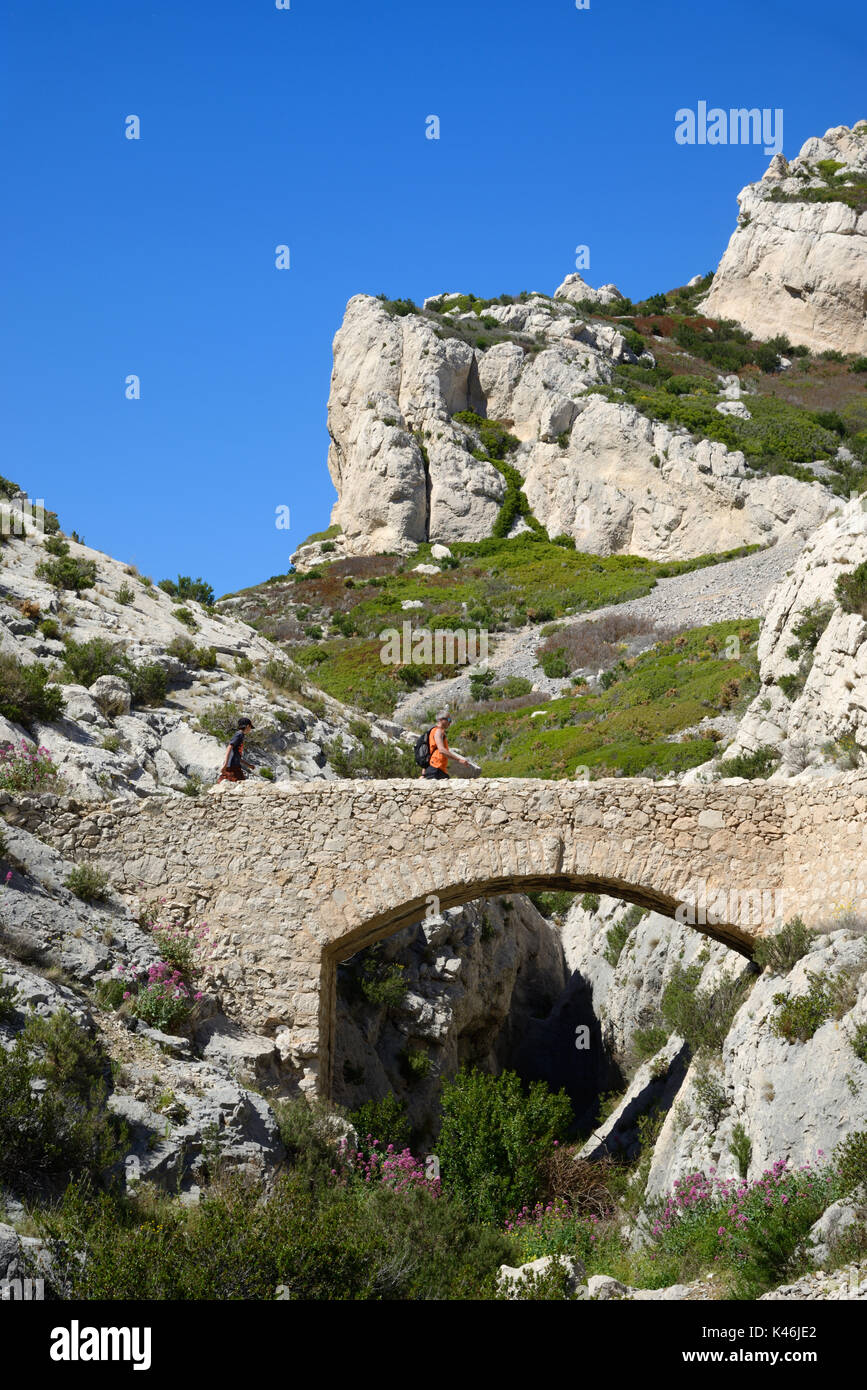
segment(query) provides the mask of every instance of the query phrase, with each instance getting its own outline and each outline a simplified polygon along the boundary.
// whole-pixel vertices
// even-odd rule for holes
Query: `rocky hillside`
[[[867,122],[861,120],[852,127],[838,126],[807,140],[791,163],[781,154],[775,155],[761,180],[744,188],[738,196],[740,211],[737,225],[701,309],[711,317],[735,319],[760,338],[783,334],[813,350],[864,354],[867,350]]]
[[[567,281],[553,299],[537,293],[507,304],[464,296],[425,301],[425,309],[359,295],[351,300],[334,343],[334,367],[329,405],[329,467],[338,495],[331,523],[342,530],[329,538],[335,555],[408,552],[424,541],[476,541],[536,525],[552,536],[567,535],[584,551],[669,559],[807,535],[826,513],[826,488],[792,477],[757,475],[730,427],[731,446],[660,411],[643,413],[640,401],[627,400],[616,368],[638,363],[653,376],[654,352],[628,324],[595,320],[592,313],[611,312],[602,304],[578,307],[569,299],[575,285]],[[697,388],[720,426],[739,415],[751,418],[736,386],[714,378]]]
[[[256,727],[249,745],[261,775],[274,779],[335,777],[331,758],[360,745],[352,711],[312,688],[279,648],[227,612],[217,613],[212,604],[166,591],[127,565],[59,533],[45,536],[36,532],[7,538],[0,570],[0,742],[19,744],[25,737],[47,747],[66,792],[87,801],[161,793],[194,795],[215,781],[239,714],[249,714]],[[395,742],[392,730],[364,724],[364,740],[384,749],[395,770],[406,767],[406,746]]]

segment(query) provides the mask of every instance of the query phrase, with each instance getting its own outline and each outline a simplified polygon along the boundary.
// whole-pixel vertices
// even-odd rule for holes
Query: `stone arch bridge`
[[[149,900],[161,897],[209,924],[216,949],[211,965],[225,1009],[243,1025],[272,1037],[304,1088],[329,1093],[337,963],[432,911],[497,893],[545,888],[603,892],[693,923],[699,931],[749,955],[757,939],[797,912],[810,924],[828,919],[841,901],[867,913],[867,778],[851,775],[803,784],[723,782],[691,787],[628,778],[579,783],[514,779],[461,781],[336,781],[227,784],[199,799],[163,798],[113,803],[60,830],[54,838],[66,855],[99,863],[120,892]]]

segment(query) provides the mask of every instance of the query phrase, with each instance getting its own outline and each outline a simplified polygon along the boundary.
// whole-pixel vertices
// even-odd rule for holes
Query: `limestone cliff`
[[[550,535],[569,534],[580,549],[600,554],[630,553],[658,559],[678,559],[745,545],[806,536],[826,516],[829,494],[823,486],[784,476],[752,476],[742,453],[645,417],[634,406],[594,394],[594,388],[612,383],[615,364],[636,360],[616,326],[590,320],[570,301],[571,276],[553,299],[535,293],[522,302],[487,304],[482,315],[456,307],[401,313],[386,302],[360,294],[351,299],[334,343],[334,366],[329,404],[329,469],[339,496],[331,517],[344,533],[334,541],[334,553],[410,552],[421,541],[481,540],[491,534],[506,492],[506,480],[496,463],[488,460],[474,419],[457,419],[463,412],[501,422],[519,442],[507,460],[520,476],[531,510]]]
[[[776,154],[762,179],[745,187],[738,196],[740,216],[702,308],[708,316],[734,319],[761,339],[781,334],[816,351],[833,348],[844,353],[867,353],[867,213],[863,197],[867,172],[867,122],[861,121],[851,128],[842,125],[828,130],[822,138],[809,138],[791,163]]]
[[[743,717],[735,741],[726,754],[750,753],[763,746],[774,748],[782,757],[775,777],[808,776],[862,763],[867,743],[867,621],[864,598],[842,602],[837,584],[867,562],[867,498],[856,497],[840,507],[806,544],[787,577],[770,593],[758,645],[762,687]]]

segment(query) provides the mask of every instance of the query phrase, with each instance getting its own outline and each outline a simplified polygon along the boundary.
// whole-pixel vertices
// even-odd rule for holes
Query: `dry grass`
[[[594,621],[585,621],[565,626],[548,637],[536,650],[537,657],[553,653],[559,649],[564,649],[571,670],[608,667],[619,654],[621,645],[636,637],[652,635],[655,641],[669,640],[679,629],[657,625],[652,619],[626,614],[613,613]]]
[[[577,1148],[558,1147],[550,1155],[544,1168],[544,1180],[546,1195],[549,1199],[558,1198],[568,1200],[574,1211],[601,1216],[611,1212],[615,1202],[609,1183],[611,1171],[615,1165],[612,1159],[604,1158],[592,1162],[576,1158]]]

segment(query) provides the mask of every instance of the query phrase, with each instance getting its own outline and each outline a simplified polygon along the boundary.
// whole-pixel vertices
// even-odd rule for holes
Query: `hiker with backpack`
[[[415,746],[415,754],[416,762],[423,770],[419,776],[434,780],[449,779],[447,768],[450,759],[466,767],[473,766],[467,759],[449,749],[446,732],[451,722],[451,716],[444,711],[437,714],[437,722],[427,733],[420,736]]]

